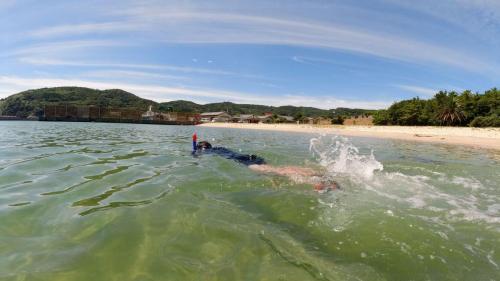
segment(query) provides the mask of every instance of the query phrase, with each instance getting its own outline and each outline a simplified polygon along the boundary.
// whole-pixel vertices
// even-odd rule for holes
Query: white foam
[[[355,188],[361,188],[383,198],[395,201],[398,204],[405,205],[409,208],[422,209],[433,212],[433,216],[425,215],[426,218],[440,224],[449,227],[449,222],[457,221],[479,221],[491,224],[500,224],[500,206],[496,197],[492,198],[491,194],[478,193],[477,190],[488,190],[480,181],[472,177],[448,175],[444,173],[432,171],[428,168],[416,167],[413,171],[418,170],[425,175],[407,175],[402,173],[409,169],[400,169],[396,172],[383,172],[384,166],[375,157],[373,151],[363,153],[345,137],[335,136],[322,136],[310,140],[310,150],[327,172],[327,176],[334,177],[343,177],[355,184]],[[438,183],[451,184],[471,190],[471,192],[458,192],[448,193],[451,191],[439,187]],[[329,202],[319,202],[326,206],[333,207]],[[390,209],[385,212],[389,216],[394,215]],[[489,200],[491,204],[485,208],[484,202]],[[380,200],[381,204],[385,204],[384,200]]]
[[[498,269],[499,268],[498,264],[494,261],[493,257],[494,251],[492,250],[487,256],[488,261]]]
[[[500,204],[495,204],[488,206],[487,211],[488,214],[492,216],[499,216],[500,214]]]
[[[460,185],[466,188],[475,190],[478,189],[482,188],[483,186],[481,183],[481,182],[474,178],[467,178],[455,176],[451,179],[451,182],[457,185]]]
[[[321,137],[310,139],[310,151],[317,157],[320,164],[325,167],[330,174],[342,174],[356,177],[360,177],[364,179],[371,179],[375,171],[383,171],[383,165],[374,158],[373,151],[368,155],[361,154],[356,146],[349,142],[348,138],[337,136],[332,137],[322,136]]]
[[[445,240],[449,240],[448,235],[443,232],[439,231],[435,232],[443,239]]]

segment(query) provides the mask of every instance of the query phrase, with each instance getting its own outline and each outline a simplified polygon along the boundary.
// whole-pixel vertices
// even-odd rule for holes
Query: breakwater
[[[144,111],[133,108],[120,108],[96,106],[61,105],[60,105],[45,105],[39,119],[41,121],[56,121],[79,122],[98,122],[121,123],[165,124],[166,125],[193,125],[199,123],[199,119],[198,115],[191,113],[172,112],[166,113],[155,113],[144,116]]]
[[[22,118],[15,116],[4,116],[0,115],[0,121],[18,121],[23,120]]]

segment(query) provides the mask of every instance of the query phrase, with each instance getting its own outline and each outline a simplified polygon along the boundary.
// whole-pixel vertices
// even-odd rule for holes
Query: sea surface
[[[344,138],[339,136],[183,126],[90,123],[26,122],[0,122],[0,280],[302,280],[500,280],[500,152],[461,147],[367,138]],[[295,165],[317,169],[324,177],[336,180],[342,189],[318,195],[309,185],[295,184],[284,177],[259,174],[236,162],[213,155],[191,156],[191,136],[194,131],[203,139],[215,145],[261,156],[275,166]]]

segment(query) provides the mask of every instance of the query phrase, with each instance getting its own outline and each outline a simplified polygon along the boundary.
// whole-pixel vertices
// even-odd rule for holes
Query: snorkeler
[[[242,154],[223,147],[213,147],[208,141],[202,141],[196,144],[196,135],[193,135],[193,154],[204,153],[211,153],[216,154],[225,158],[230,159],[247,166],[252,170],[255,171],[268,174],[273,174],[281,176],[285,176],[292,180],[293,182],[301,184],[311,184],[317,192],[325,192],[336,189],[338,188],[337,184],[331,180],[326,180],[319,174],[312,169],[308,168],[293,166],[274,167],[266,163],[264,159],[258,156],[251,154]]]

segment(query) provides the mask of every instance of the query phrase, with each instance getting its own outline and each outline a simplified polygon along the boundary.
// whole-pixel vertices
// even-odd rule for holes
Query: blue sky
[[[0,98],[27,89],[58,86],[82,86],[101,89],[120,88],[145,98],[160,101],[183,99],[203,103],[225,101],[274,105],[299,105],[326,108],[346,107],[383,108],[398,100],[414,97],[428,98],[438,90],[465,90],[482,91],[500,85],[500,0],[407,0],[251,1],[150,1],[146,0],[94,1],[59,1],[1,0],[0,5]]]

